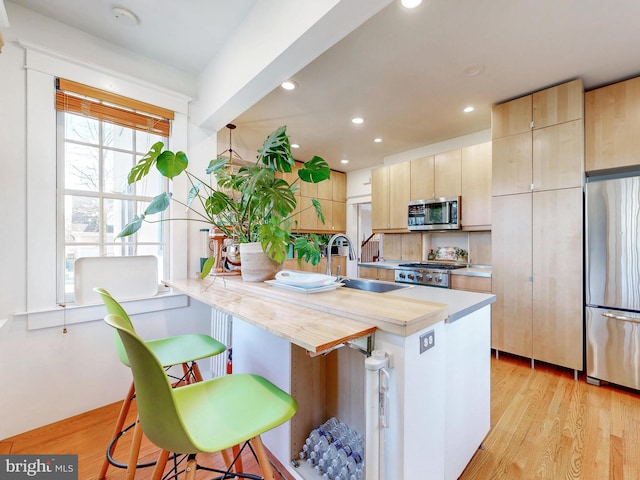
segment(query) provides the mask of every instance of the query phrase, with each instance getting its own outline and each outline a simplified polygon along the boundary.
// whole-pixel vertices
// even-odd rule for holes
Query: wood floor
[[[502,354],[499,360],[492,359],[492,381],[491,430],[484,443],[484,451],[479,449],[461,477],[462,480],[530,480],[534,479],[635,480],[640,478],[640,394],[606,386],[597,387],[587,384],[584,380],[574,381],[573,372],[539,363],[532,370],[528,360]],[[0,453],[79,453],[79,479],[96,480],[119,406],[115,404],[0,441]],[[144,460],[154,460],[156,453],[154,447],[145,442],[143,446]],[[124,479],[125,471],[111,467],[107,476],[108,480]],[[149,479],[152,468],[138,470],[137,479]],[[245,456],[245,465],[255,473],[257,469],[252,458]],[[115,456],[122,456],[126,446],[124,441]],[[200,472],[199,479],[211,478],[206,472]],[[201,456],[203,463],[217,461]]]

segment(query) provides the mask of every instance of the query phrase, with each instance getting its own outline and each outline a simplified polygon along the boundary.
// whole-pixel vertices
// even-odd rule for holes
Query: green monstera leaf
[[[303,164],[303,168],[298,171],[298,175],[303,182],[316,183],[329,179],[331,170],[327,162],[322,157],[314,156],[313,158]]]
[[[145,218],[144,214],[136,215],[123,229],[117,236],[116,238],[119,238],[131,235],[136,232],[140,229]]]
[[[163,152],[158,156],[156,164],[157,168],[163,176],[172,179],[184,171],[188,167],[188,162],[186,154],[180,151],[175,153],[167,150]]]
[[[294,165],[295,161],[291,153],[291,148],[289,139],[286,133],[286,126],[281,126],[267,137],[264,142],[262,147],[258,151],[258,159],[260,163],[275,171],[282,172],[291,172]]]
[[[156,142],[149,151],[131,170],[128,176],[128,184],[132,184],[143,178],[147,175],[161,153],[164,143],[162,142]]]

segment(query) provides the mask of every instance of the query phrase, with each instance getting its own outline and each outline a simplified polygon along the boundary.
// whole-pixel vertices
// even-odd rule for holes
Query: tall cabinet
[[[575,80],[494,106],[492,113],[492,286],[496,299],[492,315],[492,348],[577,370],[583,368],[583,245],[584,111],[584,92],[581,80]]]

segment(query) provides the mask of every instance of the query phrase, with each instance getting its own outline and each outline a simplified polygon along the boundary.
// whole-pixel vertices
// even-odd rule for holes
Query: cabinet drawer
[[[463,290],[487,293],[491,293],[491,277],[484,277],[461,275],[455,275],[451,275],[451,288],[457,290]]]

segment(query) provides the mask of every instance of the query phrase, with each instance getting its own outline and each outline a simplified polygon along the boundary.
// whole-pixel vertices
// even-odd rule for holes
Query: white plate
[[[328,285],[335,282],[336,278],[333,276],[315,273],[307,273],[288,270],[282,270],[276,274],[275,279],[280,283],[294,286],[307,287],[316,287]]]
[[[279,282],[278,280],[266,280],[265,283],[281,288],[295,292],[308,294],[329,291],[333,290],[344,285],[343,283],[334,282],[330,284],[326,285],[315,286],[303,285],[298,286]]]

